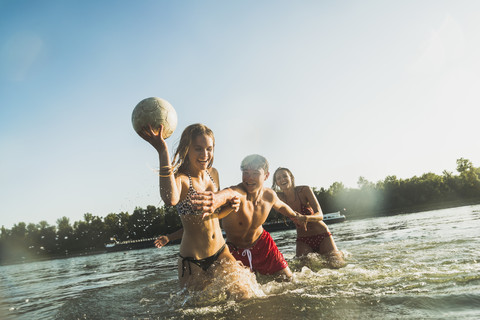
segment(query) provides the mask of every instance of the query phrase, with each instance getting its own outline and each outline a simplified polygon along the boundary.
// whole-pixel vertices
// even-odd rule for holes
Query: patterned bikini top
[[[189,189],[186,198],[178,203],[176,206],[177,211],[179,215],[199,215],[203,213],[201,210],[194,210],[191,201],[191,196],[194,195],[198,195],[197,191],[193,188],[192,178],[191,178],[190,174],[188,174],[189,182]],[[207,170],[207,173],[216,188],[217,188],[215,182],[209,172]]]
[[[300,199],[300,195],[296,189],[296,191],[297,195],[300,202],[301,208],[301,212],[299,212],[303,215],[313,215],[314,213],[314,212],[311,206],[307,204],[303,204]]]
[[[301,211],[300,213],[304,215],[312,215],[314,214],[313,210],[310,206],[306,205],[302,205],[301,207]]]

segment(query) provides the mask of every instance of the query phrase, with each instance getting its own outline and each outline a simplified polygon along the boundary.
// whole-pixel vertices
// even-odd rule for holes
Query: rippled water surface
[[[294,259],[295,230],[272,233],[272,236],[287,259],[294,273],[294,281],[287,283],[278,283],[265,276],[258,279],[261,294],[257,297],[243,302],[234,302],[220,296],[206,298],[208,291],[195,298],[179,290],[176,269],[177,245],[162,248],[112,253],[0,267],[0,319],[276,319],[480,319],[480,205],[352,221],[330,225],[338,246],[346,255],[348,264],[345,268],[336,270],[325,268],[322,259],[312,255],[306,262]]]

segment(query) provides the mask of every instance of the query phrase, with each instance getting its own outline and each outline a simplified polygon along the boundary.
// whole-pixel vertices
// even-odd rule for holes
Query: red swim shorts
[[[227,243],[231,252],[235,259],[242,262],[246,267],[250,267],[250,269],[264,275],[274,274],[283,269],[287,268],[288,264],[284,258],[282,253],[279,251],[277,246],[268,232],[264,230],[260,237],[256,242],[253,247],[246,249],[235,247],[232,243]]]

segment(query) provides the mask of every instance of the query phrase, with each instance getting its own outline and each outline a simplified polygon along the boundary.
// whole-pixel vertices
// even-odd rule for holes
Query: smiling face
[[[269,172],[265,173],[264,169],[260,168],[261,169],[256,169],[251,167],[247,167],[242,169],[242,183],[248,193],[253,193],[258,191],[263,188],[263,184],[268,177],[268,173]]]
[[[283,191],[294,187],[291,175],[289,173],[287,170],[279,170],[275,173],[274,178],[275,182],[278,187]]]
[[[189,164],[191,169],[199,170],[199,171],[207,169],[213,160],[214,144],[212,137],[205,134],[195,136],[189,148],[187,156]]]

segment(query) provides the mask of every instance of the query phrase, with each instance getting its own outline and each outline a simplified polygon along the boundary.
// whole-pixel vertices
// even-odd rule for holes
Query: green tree
[[[74,237],[74,231],[69,218],[64,216],[56,221],[57,225],[57,235],[58,243],[57,241],[58,251],[64,253],[68,253],[72,248]]]
[[[362,176],[361,175],[358,179],[357,184],[359,189],[363,190],[368,189],[370,190],[374,188],[375,186],[375,184],[374,183],[369,181],[365,178]]]
[[[163,233],[169,233],[173,232],[177,230],[182,226],[180,218],[174,206],[166,206],[164,207],[165,211],[165,232]]]
[[[28,257],[29,256],[28,247],[26,243],[27,235],[27,230],[25,222],[20,222],[14,225],[8,234],[8,237],[5,242],[5,247],[6,245],[5,252],[1,255],[4,255],[4,258],[8,260],[19,261]]]
[[[29,251],[32,255],[38,255],[41,253],[40,250],[39,245],[38,245],[40,241],[40,233],[38,227],[38,226],[33,223],[29,223],[27,226],[27,233],[25,242],[27,247]]]
[[[14,225],[11,230],[11,238],[19,242],[24,242],[26,238],[27,231],[25,222],[19,222],[19,223]]]
[[[108,236],[113,239],[118,240],[120,239],[121,229],[120,215],[113,213],[109,213],[104,219],[105,231]]]
[[[457,170],[460,174],[469,172],[470,171],[474,170],[474,168],[472,163],[470,160],[462,158],[456,160],[457,166]]]
[[[480,190],[480,182],[479,177],[477,173],[477,169],[473,165],[471,161],[463,158],[457,159],[457,170],[460,174],[460,178],[463,184],[462,191],[463,195],[467,197],[473,197],[477,195]]]
[[[51,226],[46,222],[47,221],[41,220],[37,226],[39,230],[39,247],[42,252],[43,250],[43,255],[48,255],[56,252],[56,231],[55,226]]]

